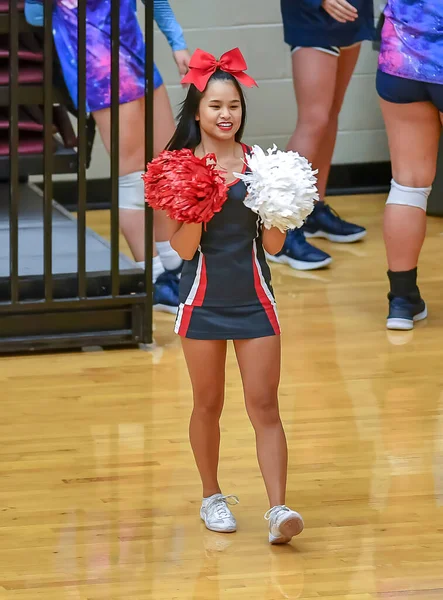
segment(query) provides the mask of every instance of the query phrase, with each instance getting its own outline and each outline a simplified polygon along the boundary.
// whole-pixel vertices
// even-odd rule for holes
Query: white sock
[[[153,272],[152,275],[154,284],[158,277],[158,276],[162,274],[165,270],[162,264],[159,256],[155,256],[154,258],[153,256],[153,263],[152,268]],[[145,261],[139,261],[135,263],[140,267],[140,268],[144,270],[145,268]]]
[[[163,265],[165,269],[170,270],[174,270],[181,266],[182,260],[178,254],[171,246],[170,241],[165,241],[163,242],[156,242],[156,247],[160,258]]]
[[[160,275],[165,271],[165,269],[162,263],[160,256],[159,255],[154,257],[153,256],[152,269],[153,280],[154,284],[155,282]]]

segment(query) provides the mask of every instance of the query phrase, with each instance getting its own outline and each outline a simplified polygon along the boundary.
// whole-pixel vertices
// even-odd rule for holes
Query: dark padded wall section
[[[43,200],[40,190],[24,185],[21,188],[19,207],[19,276],[43,275]],[[77,223],[75,217],[55,202],[53,206],[53,275],[66,274],[75,274],[77,270]],[[90,229],[86,229],[86,273],[102,273],[110,270],[110,244]],[[0,188],[0,277],[9,277],[9,228],[8,205],[8,187],[4,183]],[[139,270],[136,264],[124,255],[120,253],[120,271],[130,271]]]

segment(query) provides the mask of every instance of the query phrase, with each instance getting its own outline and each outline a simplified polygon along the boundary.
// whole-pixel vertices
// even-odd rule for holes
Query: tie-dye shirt
[[[111,12],[112,0],[53,0],[53,35],[64,78],[73,102],[77,107],[78,73],[78,29],[77,8],[80,1],[86,3],[86,82],[87,110],[92,112],[107,108],[111,105]],[[137,19],[135,0],[120,0],[120,44],[119,55],[120,103],[124,104],[145,96],[145,47],[143,34]],[[154,0],[154,16],[174,51],[186,47],[181,28],[177,22],[167,0]],[[157,89],[163,82],[160,72],[154,64],[153,88]]]
[[[379,69],[386,73],[409,79],[439,84],[443,84],[443,0],[388,0],[384,13],[385,17],[385,22],[383,26],[381,49],[379,57]]]

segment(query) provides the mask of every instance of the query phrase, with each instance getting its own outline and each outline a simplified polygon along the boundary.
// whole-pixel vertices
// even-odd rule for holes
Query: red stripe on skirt
[[[206,293],[207,283],[207,277],[205,257],[202,254],[202,263],[199,283],[194,299],[193,303],[190,305],[186,304],[184,305],[182,317],[178,334],[179,335],[184,337],[187,334],[189,327],[194,307],[203,305],[204,298]]]
[[[267,315],[275,334],[279,335],[281,332],[276,313],[274,306],[268,297],[265,291],[261,282],[256,262],[256,255],[253,248],[252,257],[255,289],[259,300],[263,307]]]

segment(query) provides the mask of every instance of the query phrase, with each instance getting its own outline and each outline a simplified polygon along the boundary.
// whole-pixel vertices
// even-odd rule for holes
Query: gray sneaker
[[[239,501],[237,497],[233,495],[224,495],[219,493],[203,500],[200,512],[201,519],[205,522],[206,527],[210,530],[218,532],[232,532],[236,531],[237,525],[234,517],[230,510],[228,505],[235,505],[239,503]]]
[[[272,544],[284,544],[289,542],[293,537],[298,535],[303,531],[304,525],[303,519],[299,513],[290,509],[284,505],[277,505],[268,510],[264,517],[269,523],[269,542]]]

